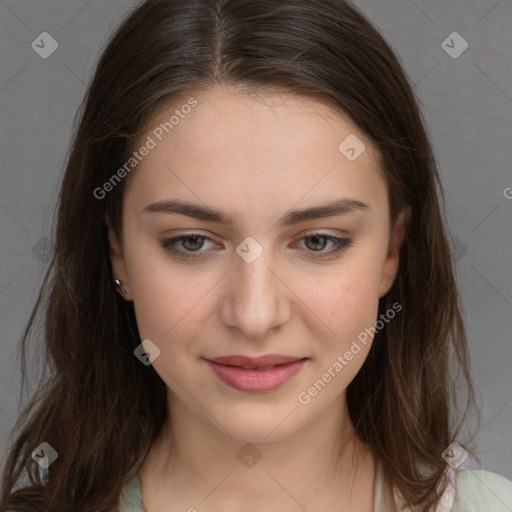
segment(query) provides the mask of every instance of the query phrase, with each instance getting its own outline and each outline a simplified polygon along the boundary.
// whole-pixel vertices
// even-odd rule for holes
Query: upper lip
[[[259,367],[272,366],[281,364],[285,364],[305,359],[300,357],[272,354],[271,354],[255,357],[251,357],[240,355],[217,357],[219,358],[210,358],[207,360],[217,363],[226,365],[248,367]]]

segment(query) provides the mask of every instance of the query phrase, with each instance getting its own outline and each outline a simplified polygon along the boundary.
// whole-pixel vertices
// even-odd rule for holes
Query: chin
[[[222,428],[217,424],[211,425],[222,434],[230,439],[245,443],[253,443],[255,444],[276,442],[286,438],[293,434],[297,427],[296,423],[297,417],[297,413],[290,408],[279,403],[275,403],[273,407],[269,405],[262,405],[246,404],[242,407],[228,408],[226,407],[221,414],[211,414],[217,419]]]

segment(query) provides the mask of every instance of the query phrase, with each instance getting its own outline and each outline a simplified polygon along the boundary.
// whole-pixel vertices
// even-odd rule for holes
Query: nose
[[[250,263],[236,255],[234,267],[227,277],[228,281],[225,285],[225,291],[221,299],[220,314],[221,320],[226,327],[240,330],[244,338],[258,341],[268,336],[269,331],[276,330],[290,319],[291,311],[292,293],[285,283],[266,256],[265,251]]]

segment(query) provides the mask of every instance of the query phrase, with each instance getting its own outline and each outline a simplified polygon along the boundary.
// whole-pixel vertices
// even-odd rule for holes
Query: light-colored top
[[[447,486],[436,512],[512,512],[512,481],[496,473],[483,470],[460,470],[456,471],[449,469],[450,484]],[[142,505],[140,480],[137,473],[128,480],[123,489],[120,512],[147,512]],[[392,504],[392,498],[386,493],[380,468],[377,466],[374,490],[374,512],[388,512],[396,510]]]

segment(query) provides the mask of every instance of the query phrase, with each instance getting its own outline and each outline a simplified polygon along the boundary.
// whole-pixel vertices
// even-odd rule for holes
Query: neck
[[[310,503],[316,493],[328,494],[330,489],[343,501],[356,500],[357,496],[353,495],[356,480],[373,481],[373,459],[367,447],[358,440],[348,413],[346,400],[344,394],[311,424],[281,439],[277,436],[270,442],[252,444],[249,440],[233,440],[203,421],[176,399],[168,401],[171,421],[168,420],[150,451],[140,471],[141,480],[157,479],[154,488],[170,494],[172,489],[183,493],[185,485],[192,496],[203,496],[218,503],[248,503],[260,506],[270,503],[275,504],[287,494],[297,500]]]

